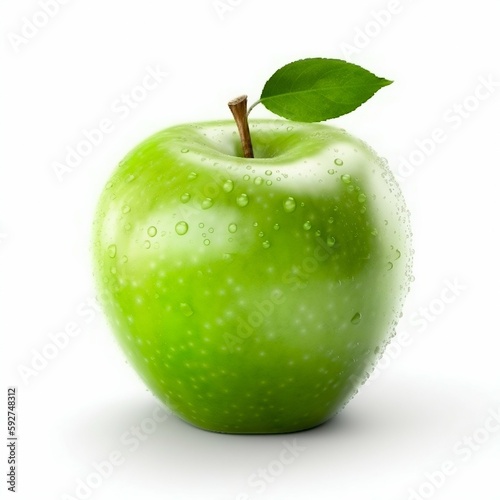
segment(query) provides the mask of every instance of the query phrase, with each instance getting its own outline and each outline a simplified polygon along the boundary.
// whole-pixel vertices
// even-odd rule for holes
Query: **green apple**
[[[104,306],[117,338],[127,356],[150,390],[184,420],[203,429],[232,433],[281,433],[316,427],[341,410],[367,376],[394,331],[408,287],[411,258],[408,213],[401,193],[387,165],[370,147],[341,129],[325,125],[275,120],[253,120],[250,126],[255,158],[244,158],[234,122],[224,121],[175,126],[157,133],[138,146],[119,164],[100,199],[94,230],[95,273]]]

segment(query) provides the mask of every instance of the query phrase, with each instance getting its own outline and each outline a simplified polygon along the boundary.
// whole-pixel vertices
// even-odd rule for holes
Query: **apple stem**
[[[255,107],[261,102],[260,99],[255,102],[248,108],[247,115],[247,117],[254,108]]]
[[[236,123],[240,137],[244,156],[246,158],[254,158],[252,145],[248,122],[247,107],[247,95],[243,95],[229,101],[228,105],[232,113]]]

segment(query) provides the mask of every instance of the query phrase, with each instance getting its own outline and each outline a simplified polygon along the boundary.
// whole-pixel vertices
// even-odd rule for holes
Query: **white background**
[[[69,0],[48,22],[22,41],[23,19],[44,21],[38,1],[2,3],[0,17],[3,36],[1,92],[2,118],[0,223],[2,368],[2,392],[10,385],[18,386],[18,499],[84,498],[76,489],[79,480],[94,480],[89,499],[324,499],[403,500],[415,498],[499,500],[500,426],[491,419],[500,412],[498,296],[498,191],[500,147],[500,59],[500,4],[494,0],[459,1],[319,1],[221,0],[171,1]],[[352,114],[335,121],[373,146],[399,175],[412,215],[415,254],[414,281],[395,343],[376,373],[339,417],[316,430],[285,436],[233,436],[204,433],[172,417],[151,427],[158,404],[126,362],[103,317],[90,306],[94,293],[90,262],[89,237],[96,200],[116,164],[135,144],[160,129],[177,123],[229,117],[225,102],[244,92],[256,100],[266,79],[281,65],[300,58],[316,56],[346,58],[396,82]],[[112,120],[113,129],[78,166],[58,179],[52,166],[104,119]],[[116,101],[139,85],[151,66],[169,74],[127,116],[116,109]],[[29,367],[56,334],[74,322],[80,330],[36,375],[21,377],[20,366]],[[107,460],[112,453],[123,458],[107,478],[96,476],[93,464]],[[248,481],[260,468],[277,474],[262,492]],[[133,451],[125,440],[135,425],[151,431]],[[295,441],[300,450],[292,463],[279,466],[280,452]],[[441,129],[441,144],[429,144],[435,129]],[[7,469],[7,449],[2,446],[2,479]],[[392,7],[390,19],[376,13]],[[427,145],[427,153],[418,153],[418,141]],[[264,109],[255,109],[254,116],[270,116]],[[447,461],[448,476],[438,472]],[[7,420],[2,409],[2,436]],[[404,157],[414,163],[403,168]],[[490,81],[489,91],[480,81]]]

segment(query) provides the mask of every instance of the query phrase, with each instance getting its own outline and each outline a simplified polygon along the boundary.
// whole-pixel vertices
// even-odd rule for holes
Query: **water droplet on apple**
[[[117,270],[115,266],[112,266],[110,269],[111,274],[116,274]]]
[[[154,226],[150,226],[147,230],[147,234],[151,237],[155,237],[157,233],[157,228]]]
[[[318,237],[321,236],[321,229],[320,231],[319,229],[315,231],[315,235]]]
[[[262,231],[261,230],[258,234],[258,236],[262,238],[264,236],[264,232]]]
[[[271,186],[272,185],[272,181],[271,180],[267,180],[266,183],[267,186]]]
[[[128,174],[125,179],[125,182],[129,183],[135,180],[135,178],[136,178],[134,174]]]
[[[343,163],[342,159],[338,158],[337,157],[334,161],[335,165],[340,166],[344,165],[343,164]]]
[[[328,221],[331,225],[334,221],[334,217],[329,217]]]
[[[367,198],[365,194],[361,193],[361,195],[360,193],[358,197],[358,201],[359,203],[363,203],[365,202]]]
[[[223,190],[228,193],[232,191],[234,188],[234,182],[231,180],[229,179],[225,181],[223,185]]]
[[[175,227],[175,230],[178,235],[185,235],[188,231],[188,225],[185,221],[181,221],[177,223]]]
[[[287,129],[287,131],[292,131],[294,127],[292,126],[288,126]]]
[[[131,228],[132,227],[130,223],[126,223],[124,226],[125,231],[129,231]]]
[[[343,174],[341,177],[342,182],[345,184],[350,184],[351,182],[351,176],[348,174]]]
[[[361,319],[361,314],[358,312],[356,312],[351,319],[351,323],[355,325],[360,323]]]
[[[222,256],[223,260],[227,262],[232,262],[233,260],[233,255],[230,253],[224,253]]]
[[[181,153],[188,153],[189,151],[189,149],[187,148],[182,148],[181,151]]]
[[[283,203],[284,210],[285,212],[290,213],[294,212],[296,208],[296,202],[294,198],[292,197],[288,197]]]
[[[211,226],[208,230],[209,233],[213,233],[214,232],[214,228],[212,227]]]
[[[105,188],[106,189],[111,189],[109,188],[113,187],[114,183],[110,181],[106,183]]]
[[[259,185],[261,185],[263,181],[262,177],[258,176],[254,179],[254,184]]]
[[[205,246],[209,246],[210,245],[210,241],[209,239],[205,239],[203,242]]]
[[[237,197],[236,202],[238,206],[243,207],[247,206],[249,202],[248,195],[244,193],[242,193]]]
[[[387,265],[387,270],[389,270],[389,271],[393,268],[393,264],[392,262],[388,262]]]
[[[123,255],[121,259],[122,264],[123,263],[127,263],[128,262],[128,258],[127,255]]]
[[[116,254],[116,245],[114,244],[112,244],[108,246],[108,254],[110,258],[115,258]]]
[[[125,214],[129,213],[131,210],[130,206],[126,205],[125,204],[122,208],[122,213]]]
[[[244,175],[243,178],[243,180],[247,181],[250,180],[250,176],[248,175]]]
[[[204,199],[201,204],[202,209],[206,210],[207,209],[211,208],[213,205],[213,199],[208,197]]]
[[[234,223],[230,223],[228,226],[228,231],[231,233],[235,233],[237,230],[237,225]]]
[[[197,178],[197,173],[193,172],[192,172],[187,176],[188,180],[193,180]]]
[[[335,170],[333,169],[329,169],[328,172],[328,174],[333,175],[335,172]]]
[[[149,240],[145,240],[144,242],[144,246],[147,250],[148,249],[151,247],[151,242]]]
[[[303,225],[303,229],[306,230],[310,230],[312,226],[311,222],[310,221],[306,221]]]
[[[280,228],[279,224],[277,223],[276,222],[273,226],[274,230],[279,230]]]
[[[198,225],[199,228],[204,228],[204,226],[205,226],[203,222],[200,222]]]
[[[268,240],[267,240],[262,243],[263,248],[266,249],[270,248],[271,244]]]
[[[265,175],[269,176],[272,175],[272,171],[270,170],[266,170],[265,173]]]
[[[400,258],[401,256],[401,252],[397,249],[395,250],[396,256],[394,260],[396,260]]]
[[[332,247],[334,246],[336,241],[335,237],[331,236],[328,236],[327,239],[327,246]]]
[[[193,311],[189,304],[185,303],[180,303],[180,307],[179,305],[180,310],[184,316],[189,317],[193,315]]]
[[[187,193],[182,194],[180,198],[180,200],[182,203],[186,203],[191,199],[191,195],[190,194],[186,192]]]

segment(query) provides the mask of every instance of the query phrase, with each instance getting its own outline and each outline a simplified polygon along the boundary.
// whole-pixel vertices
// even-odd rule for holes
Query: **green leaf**
[[[265,85],[259,101],[270,111],[283,117],[294,121],[315,122],[334,118],[351,112],[375,94],[379,89],[392,83],[392,81],[378,77],[359,66],[342,60],[322,58],[309,58],[287,64],[274,73]]]

